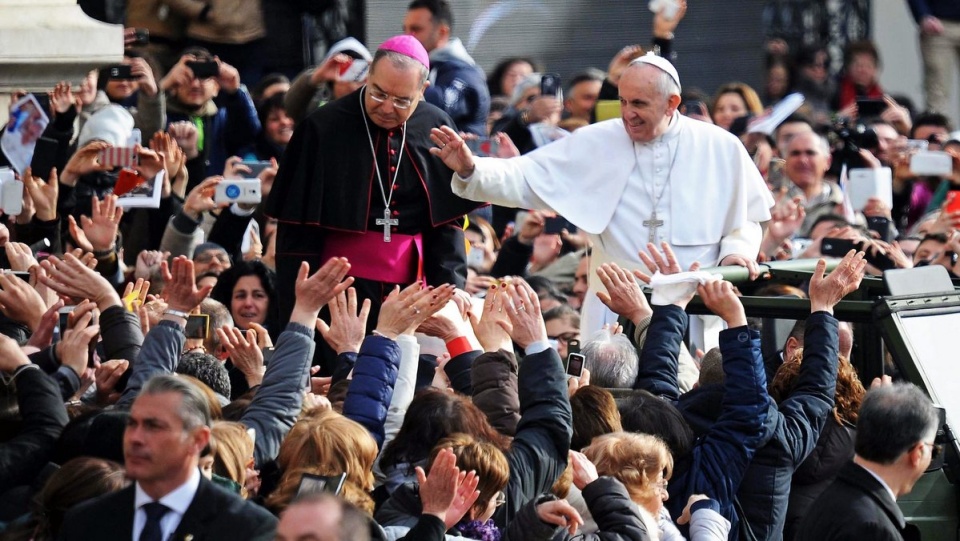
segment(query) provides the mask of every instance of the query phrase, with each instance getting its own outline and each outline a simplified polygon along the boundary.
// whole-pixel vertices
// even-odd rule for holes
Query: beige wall
[[[881,76],[881,85],[889,93],[906,95],[912,98],[919,112],[924,109],[922,64],[918,40],[917,27],[910,13],[905,0],[874,0],[872,12],[872,25],[873,37],[879,48],[884,67]],[[948,113],[955,129],[960,129],[960,92],[955,78],[951,99],[952,109]]]

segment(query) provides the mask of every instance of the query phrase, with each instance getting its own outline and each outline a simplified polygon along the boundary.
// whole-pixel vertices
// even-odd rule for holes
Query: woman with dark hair
[[[512,96],[514,88],[524,77],[536,71],[536,64],[532,59],[524,57],[511,57],[502,60],[497,64],[487,77],[487,83],[489,92],[492,97],[501,96],[508,97]]]
[[[274,159],[279,160],[284,150],[291,139],[295,125],[294,121],[287,113],[284,103],[286,92],[279,92],[258,103],[257,109],[262,129],[257,135],[254,149],[245,156],[246,159],[267,160]]]
[[[67,462],[57,471],[51,475],[41,491],[35,496],[33,514],[22,524],[12,524],[9,530],[0,536],[1,541],[44,541],[57,539],[64,516],[69,509],[83,502],[123,488],[128,484],[123,467],[115,462],[89,457],[78,457]]]
[[[614,432],[622,431],[621,420],[614,398],[610,392],[605,389],[591,385],[588,385],[577,390],[570,400],[573,417],[573,437],[571,441],[571,449],[580,450],[590,445],[594,438]]]
[[[241,331],[256,330],[256,325],[265,328],[274,344],[282,329],[279,328],[278,303],[275,281],[275,273],[259,260],[239,262],[221,274],[211,294],[212,298],[222,303],[229,308],[235,327]],[[232,358],[226,365],[230,376],[231,390],[231,400],[245,393],[252,386],[258,384],[262,374],[254,374],[249,370],[241,371],[239,362],[234,362]],[[259,363],[262,367],[262,358]]]
[[[260,261],[240,261],[221,274],[211,294],[212,298],[222,303],[229,308],[236,327],[242,330],[250,329],[252,324],[257,324],[267,329],[273,340],[278,334],[278,302],[275,282],[276,278],[275,273]]]
[[[509,448],[510,440],[495,430],[489,423],[485,415],[466,397],[430,387],[419,392],[409,406],[402,425],[396,436],[384,449],[379,460],[379,467],[383,474],[382,486],[378,488],[375,497],[382,502],[402,484],[416,481],[415,466],[425,467],[431,451],[439,441],[457,433],[469,434],[479,441],[490,442],[503,451]]]

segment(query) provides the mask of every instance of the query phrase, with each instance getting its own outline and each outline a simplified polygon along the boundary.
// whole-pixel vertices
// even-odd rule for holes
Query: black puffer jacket
[[[520,408],[517,383],[518,365],[514,355],[504,350],[491,353],[484,353],[475,360],[471,374],[474,404],[486,415],[491,425],[503,434],[513,436],[520,419]]]

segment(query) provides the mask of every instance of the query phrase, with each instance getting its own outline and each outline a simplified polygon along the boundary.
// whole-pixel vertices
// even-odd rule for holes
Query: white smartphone
[[[261,188],[259,179],[240,179],[236,180],[226,180],[222,181],[217,185],[214,196],[215,203],[241,203],[256,204],[261,202]]]

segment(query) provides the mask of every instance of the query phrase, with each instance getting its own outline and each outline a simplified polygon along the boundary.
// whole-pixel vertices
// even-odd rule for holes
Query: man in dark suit
[[[895,499],[909,492],[940,449],[934,442],[938,424],[938,416],[929,398],[917,387],[907,382],[870,389],[861,407],[856,436],[854,461],[846,466],[835,481],[813,505],[800,525],[796,539],[800,541],[861,540],[906,540],[908,527]]]
[[[122,491],[109,494],[71,509],[66,515],[60,537],[64,540],[99,540],[106,539],[144,541],[187,540],[272,540],[277,520],[267,511],[215,486],[200,475],[198,465],[200,453],[209,444],[211,418],[206,398],[196,386],[172,375],[157,375],[145,384],[133,405],[124,435],[124,454],[127,476],[136,482]]]

